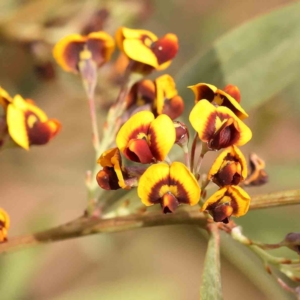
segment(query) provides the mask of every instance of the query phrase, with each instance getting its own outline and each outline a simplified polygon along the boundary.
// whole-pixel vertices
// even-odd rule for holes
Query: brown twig
[[[199,208],[194,208],[187,211],[182,211],[172,214],[165,215],[160,212],[147,213],[139,215],[132,215],[124,217],[120,217],[109,219],[98,219],[90,217],[81,217],[66,224],[35,234],[12,238],[7,242],[0,245],[0,253],[26,248],[26,247],[40,244],[53,242],[100,233],[106,233],[119,232],[138,228],[171,225],[189,224],[205,228],[207,224],[207,219],[205,214],[199,212]],[[278,206],[300,204],[300,190],[290,190],[292,191],[279,192],[256,196],[252,197],[252,202],[249,209],[258,209]]]
[[[81,217],[68,223],[45,231],[30,235],[22,236],[10,239],[7,242],[0,245],[0,253],[21,249],[31,246],[41,244],[54,242],[79,237],[100,233],[108,233],[125,231],[138,228],[160,226],[180,224],[185,224],[196,225],[205,229],[207,223],[205,215],[201,213],[197,210],[187,211],[181,211],[177,213],[165,215],[160,212],[147,213],[142,215],[132,215],[124,217],[120,217],[109,219],[100,219],[84,217]]]

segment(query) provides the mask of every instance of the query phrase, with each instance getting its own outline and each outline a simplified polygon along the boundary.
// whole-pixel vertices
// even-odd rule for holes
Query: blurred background
[[[32,98],[52,118],[60,119],[63,127],[61,133],[44,147],[32,147],[29,152],[17,149],[2,152],[0,156],[1,207],[7,210],[11,217],[10,237],[37,231],[67,222],[81,215],[86,205],[85,172],[94,165],[94,153],[91,142],[89,111],[79,76],[65,73],[55,64],[51,54],[51,49],[54,43],[69,33],[86,33],[92,30],[104,30],[113,35],[119,26],[151,30],[159,36],[172,32],[178,35],[180,46],[178,55],[167,72],[177,80],[179,92],[183,96],[189,108],[193,102],[193,95],[184,86],[208,81],[213,84],[236,84],[240,82],[228,82],[227,68],[210,68],[211,73],[222,72],[222,81],[201,70],[201,57],[217,44],[227,32],[238,29],[243,23],[295,2],[290,0],[247,1],[229,0],[119,1],[81,0],[0,0],[0,85],[12,95],[19,93],[25,98]],[[166,227],[142,229],[130,232],[94,236],[42,246],[0,257],[0,299],[5,300],[134,299],[198,299],[207,239],[196,228],[185,226]],[[247,124],[252,128],[253,138],[249,144],[242,148],[245,156],[254,151],[266,161],[269,183],[261,187],[249,189],[249,195],[299,188],[300,168],[300,141],[299,134],[300,90],[297,75],[287,72],[280,75],[288,79],[273,92],[254,99],[248,96],[256,84],[261,84],[256,76],[241,85],[242,103],[250,115]],[[245,248],[233,243],[229,237],[223,236],[222,274],[224,299],[294,299],[282,290],[271,276],[265,272],[263,264]],[[236,220],[243,228],[244,233],[252,239],[268,243],[279,242],[288,232],[299,231],[299,206],[249,212],[244,218]],[[96,99],[101,129],[108,107],[116,97],[120,72],[111,62],[99,71],[99,82]],[[264,65],[258,64],[255,70],[245,64],[241,66],[245,73],[250,72],[254,74],[264,71]],[[276,255],[294,257],[292,252],[285,250],[275,250]],[[274,30],[270,38],[276,40],[278,34],[288,37],[288,32]],[[203,167],[206,171],[216,155],[212,152]],[[235,43],[246,45],[251,36],[244,36]],[[277,50],[284,60],[284,47]],[[264,49],[265,41],[261,39],[261,48]],[[260,34],[259,27],[252,35]]]

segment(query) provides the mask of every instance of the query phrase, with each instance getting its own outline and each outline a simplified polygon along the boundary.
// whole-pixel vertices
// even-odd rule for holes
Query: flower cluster
[[[95,70],[109,60],[116,44],[127,61],[126,75],[139,79],[131,85],[122,90],[116,103],[121,104],[118,108],[115,130],[110,130],[110,134],[116,132],[115,141],[116,146],[103,152],[98,161],[102,168],[98,173],[96,178],[99,185],[104,189],[108,190],[137,188],[137,192],[143,204],[147,206],[160,204],[164,213],[174,212],[180,204],[201,205],[201,211],[208,211],[215,221],[228,223],[230,216],[242,216],[249,210],[250,196],[242,189],[240,185],[250,185],[253,180],[247,177],[247,167],[245,159],[238,147],[247,143],[252,138],[252,132],[243,121],[248,115],[239,103],[241,99],[239,89],[233,85],[227,85],[223,90],[203,82],[189,87],[195,94],[195,104],[189,115],[189,121],[196,133],[190,153],[188,148],[189,136],[188,125],[176,120],[184,111],[184,101],[178,94],[174,80],[170,75],[165,74],[153,80],[140,78],[156,70],[163,70],[168,67],[178,51],[178,40],[174,34],[169,33],[160,38],[146,30],[136,30],[122,27],[117,30],[115,40],[105,32],[95,32],[85,36],[71,35],[58,42],[54,49],[54,56],[60,66],[65,70],[80,74],[84,83],[88,83],[87,91],[93,91]],[[206,152],[216,151],[224,149],[214,163],[206,177],[200,174],[201,163]],[[184,162],[170,161],[168,154],[175,144],[180,145],[184,153]],[[220,188],[205,201],[206,189],[210,180]],[[201,142],[202,149],[197,163],[195,163],[197,141]],[[139,73],[139,77],[133,76]]]
[[[31,145],[41,145],[45,144],[59,132],[61,126],[58,120],[53,119],[49,119],[43,111],[35,105],[31,99],[24,99],[19,95],[17,95],[12,98],[5,90],[0,87],[0,148],[16,147],[20,147],[28,150]]]

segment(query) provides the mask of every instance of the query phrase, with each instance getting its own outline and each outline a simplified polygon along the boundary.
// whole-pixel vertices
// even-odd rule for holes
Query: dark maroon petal
[[[114,168],[108,167],[104,167],[102,170],[97,173],[96,179],[100,187],[106,190],[115,190],[120,189],[120,187],[118,183],[118,179],[116,174],[114,170]]]
[[[86,43],[87,47],[92,54],[92,58],[94,62],[95,61],[98,67],[99,67],[105,62],[106,46],[104,41],[97,39],[89,38]]]
[[[124,151],[124,155],[126,155],[129,159],[133,161],[148,164],[146,163],[151,163],[155,160],[147,142],[145,139],[133,139],[129,141],[128,146]]]
[[[182,113],[184,109],[184,104],[183,99],[179,96],[178,95],[169,100],[167,99],[165,100],[163,109],[162,113],[167,115],[173,120],[179,117]]]
[[[179,204],[178,200],[176,198],[173,194],[169,193],[167,193],[162,197],[161,201],[161,205],[163,209],[163,213],[173,213],[177,208]]]
[[[240,137],[240,133],[236,127],[235,125],[235,121],[231,119],[228,120],[228,121],[224,123],[218,131],[214,134],[213,138],[209,141],[208,146],[210,149],[214,150],[218,150],[222,148],[226,148],[233,145],[237,142]]]
[[[156,57],[159,64],[160,65],[174,58],[177,53],[178,49],[178,43],[177,38],[173,38],[176,37],[172,34],[168,34],[163,37],[159,39],[151,45],[151,48]]]
[[[66,46],[63,56],[65,61],[69,68],[70,68],[76,72],[78,71],[78,65],[80,52],[84,49],[84,46],[85,42],[72,42]]]

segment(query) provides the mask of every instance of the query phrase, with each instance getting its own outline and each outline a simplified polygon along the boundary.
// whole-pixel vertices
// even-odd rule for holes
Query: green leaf
[[[200,290],[200,300],[219,300],[223,299],[222,292],[221,282],[220,265],[220,253],[219,234],[217,224],[212,224],[210,232],[210,236],[208,244],[207,252],[206,253],[204,269],[201,287]]]
[[[282,90],[300,75],[300,17],[300,3],[298,2],[279,9],[250,21],[232,31],[225,35],[215,42],[210,50],[203,55],[196,57],[183,67],[176,79],[180,93],[185,99],[193,98],[192,93],[185,87],[201,82],[205,82],[210,83],[222,88],[229,83],[237,85],[240,88],[242,96],[242,106],[247,110],[251,109],[259,105]],[[194,101],[186,101],[186,106],[187,112],[192,106]]]

